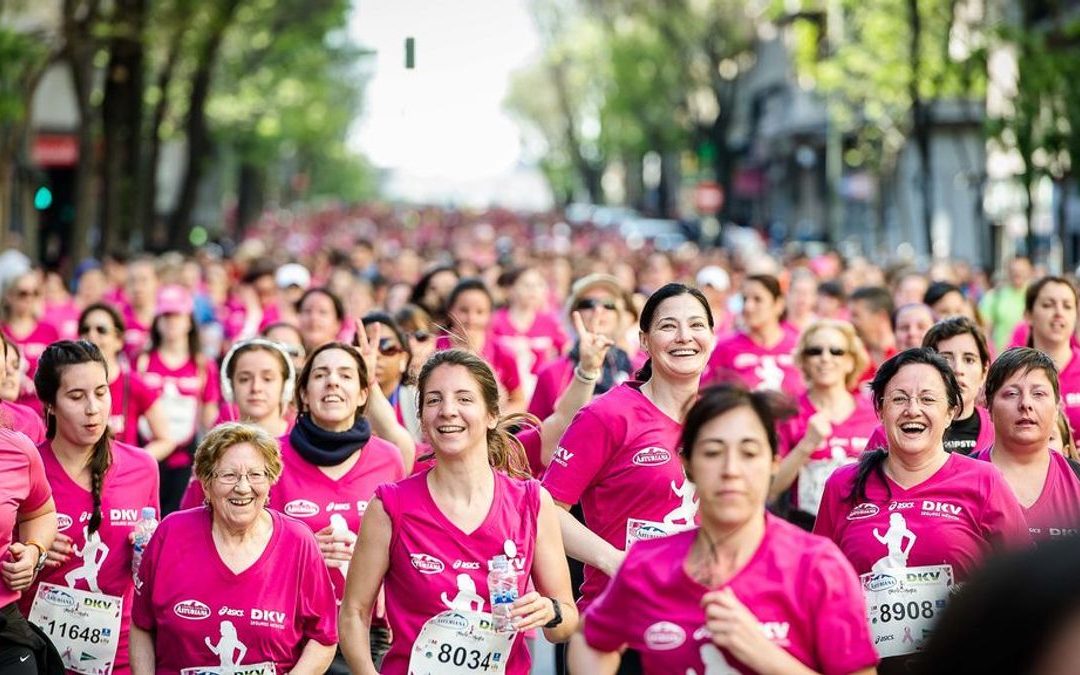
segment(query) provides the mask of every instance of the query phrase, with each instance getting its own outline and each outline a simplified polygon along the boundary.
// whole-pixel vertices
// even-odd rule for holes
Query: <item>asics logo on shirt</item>
[[[244,617],[245,613],[243,609],[235,609],[224,606],[219,610],[218,615],[221,616]]]
[[[454,570],[461,569],[472,570],[476,570],[480,569],[480,562],[470,561],[456,560],[452,566]]]
[[[916,502],[902,502],[894,501],[889,504],[888,510],[891,511],[904,510],[914,508]]]
[[[558,447],[551,460],[565,467],[566,467],[574,455],[575,454],[562,447]]]
[[[657,447],[648,447],[640,450],[633,456],[632,463],[637,466],[646,467],[658,466],[666,463],[671,459],[671,455],[669,451],[663,448]]]
[[[342,511],[348,511],[351,505],[348,503],[337,503],[332,501],[327,504],[326,509],[327,512]]]

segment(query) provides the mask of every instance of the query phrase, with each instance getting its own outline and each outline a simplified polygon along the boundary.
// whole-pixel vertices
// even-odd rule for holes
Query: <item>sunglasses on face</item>
[[[93,333],[104,336],[109,334],[113,331],[109,326],[103,325],[88,325],[79,327],[79,335],[87,335]]]
[[[578,311],[586,311],[595,310],[602,307],[607,310],[612,311],[616,310],[617,306],[615,300],[588,299],[584,299],[575,304],[574,309]]]
[[[420,343],[424,343],[431,339],[433,336],[430,332],[421,330],[417,330],[410,334],[410,337]]]
[[[381,338],[378,347],[380,355],[390,357],[401,354],[404,350],[401,346],[394,343],[388,338]]]
[[[815,347],[808,347],[804,350],[803,354],[808,357],[818,357],[822,355],[827,351],[833,356],[840,357],[847,354],[847,349],[836,347],[831,347],[827,348],[814,346]]]

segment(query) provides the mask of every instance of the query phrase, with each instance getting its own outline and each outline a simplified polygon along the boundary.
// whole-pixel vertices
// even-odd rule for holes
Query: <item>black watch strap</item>
[[[555,616],[552,620],[543,626],[543,628],[548,629],[554,628],[560,625],[563,621],[561,606],[558,600],[551,598],[547,598],[552,603]]]

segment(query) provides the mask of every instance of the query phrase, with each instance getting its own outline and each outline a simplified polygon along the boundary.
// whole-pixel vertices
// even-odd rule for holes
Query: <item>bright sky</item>
[[[435,196],[475,199],[477,190],[483,192],[516,171],[521,142],[519,129],[502,109],[510,73],[538,56],[540,45],[524,0],[356,0],[350,33],[358,43],[377,52],[373,62],[374,75],[365,92],[365,115],[354,131],[352,145],[365,153],[376,166],[394,171],[393,191]],[[416,66],[411,71],[405,68],[405,37],[415,37]]]

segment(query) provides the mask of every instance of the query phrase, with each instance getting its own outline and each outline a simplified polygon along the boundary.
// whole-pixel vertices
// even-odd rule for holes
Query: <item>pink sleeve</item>
[[[193,475],[189,481],[188,485],[181,499],[179,507],[182,510],[198,507],[203,504],[205,497],[201,484]]]
[[[536,427],[528,426],[518,433],[517,437],[524,447],[526,457],[528,460],[531,472],[534,477],[542,476],[545,468],[542,463],[542,438],[540,430]]]
[[[304,637],[327,646],[335,645],[338,641],[337,624],[337,606],[335,594],[329,572],[321,556],[313,533],[302,525],[297,529],[303,538],[299,543],[298,561],[301,571],[300,588],[298,593],[300,605],[298,611]]]
[[[635,549],[631,547],[627,557],[618,571],[597,599],[590,603],[585,612],[583,627],[583,636],[590,647],[601,652],[615,652],[632,639],[632,631],[635,603],[644,597],[640,592],[634,589],[632,581],[638,566],[634,555]]]
[[[878,424],[875,428],[870,437],[865,447],[865,451],[871,451],[878,448],[887,449],[887,439],[882,425]]]
[[[852,566],[831,541],[811,565],[807,593],[803,597],[812,609],[814,620],[810,622],[814,635],[813,641],[818,662],[824,675],[844,675],[876,666],[878,658],[869,634],[865,601],[859,580]]]
[[[129,376],[130,393],[134,404],[134,410],[136,418],[143,415],[157,401],[159,394],[148,386],[143,379],[135,373],[131,373]],[[125,409],[124,414],[128,413]]]
[[[26,436],[18,432],[12,432],[12,436],[17,437],[13,440],[28,457],[28,480],[29,490],[27,496],[19,506],[19,513],[31,513],[41,508],[52,496],[51,488],[46,477],[45,470],[39,452]]]
[[[495,364],[502,382],[509,393],[521,388],[521,379],[516,360],[508,350],[500,349],[498,353],[497,359],[499,363]]]
[[[834,520],[839,512],[839,502],[841,498],[840,492],[841,488],[835,474],[826,481],[818,513],[813,528],[813,533],[831,540],[835,541]]]
[[[205,365],[206,373],[204,386],[201,399],[202,403],[218,403],[220,399],[220,384],[217,364],[210,360],[207,360]]]
[[[1031,546],[1033,542],[1023,511],[1012,490],[999,474],[991,472],[988,488],[984,493],[983,508],[979,522],[984,535],[993,545],[1009,550]]]
[[[153,593],[157,563],[164,545],[163,541],[168,535],[169,523],[163,521],[151,538],[144,553],[137,575],[132,607],[132,623],[141,629],[150,632],[154,631],[156,624],[156,618],[153,607]]]
[[[593,410],[588,407],[579,411],[560,440],[559,446],[543,478],[543,484],[555,500],[567,504],[578,503],[582,494],[592,483],[608,460],[611,453],[619,445],[611,436],[611,421],[605,424]]]
[[[537,377],[536,385],[533,392],[527,409],[529,413],[535,415],[542,421],[553,413],[557,395],[556,392],[555,379],[552,374],[555,368],[548,367],[540,371]]]

